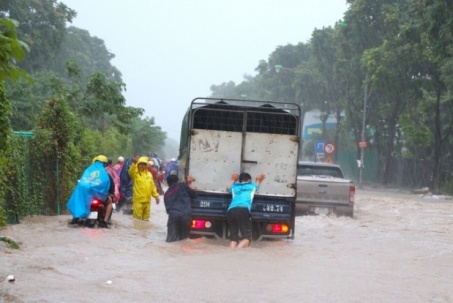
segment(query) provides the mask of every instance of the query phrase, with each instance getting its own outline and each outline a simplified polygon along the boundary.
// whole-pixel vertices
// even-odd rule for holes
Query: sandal
[[[100,229],[101,228],[108,228],[108,226],[107,222],[103,221],[99,221],[98,225]]]

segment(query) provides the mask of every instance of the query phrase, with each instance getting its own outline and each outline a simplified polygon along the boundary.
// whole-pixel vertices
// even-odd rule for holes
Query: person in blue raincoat
[[[172,158],[166,165],[165,170],[165,179],[167,179],[170,175],[174,175],[179,176],[179,162],[176,158]]]
[[[79,219],[86,219],[90,212],[90,207],[92,199],[96,197],[104,201],[105,208],[106,208],[104,220],[104,224],[100,223],[100,227],[107,227],[106,222],[109,220],[112,210],[110,194],[113,188],[113,194],[114,192],[114,184],[105,168],[108,162],[107,157],[100,155],[93,159],[93,163],[87,168],[86,168],[74,190],[66,205],[73,217],[73,220],[69,223],[73,224],[78,223]]]
[[[123,208],[123,214],[132,214],[132,207],[133,185],[133,181],[130,176],[128,171],[133,161],[133,158],[127,158],[125,161],[120,174],[120,189],[119,187],[120,195],[120,199],[119,203],[118,208],[119,209]]]

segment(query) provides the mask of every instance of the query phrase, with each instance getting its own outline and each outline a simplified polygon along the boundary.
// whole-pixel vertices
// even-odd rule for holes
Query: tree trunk
[[[337,157],[339,149],[340,139],[339,141],[340,136],[341,120],[341,111],[337,111],[335,114],[336,122],[336,127],[335,134],[334,143],[336,147],[336,151],[334,155],[334,163],[337,163]]]
[[[441,133],[440,109],[440,98],[441,93],[438,91],[436,98],[435,116],[434,125],[434,153],[433,158],[432,177],[430,186],[433,192],[437,192],[439,188],[439,173],[440,169],[441,151],[442,142]]]
[[[393,111],[392,116],[388,124],[388,135],[385,152],[385,162],[384,173],[383,184],[386,185],[392,182],[396,177],[391,173],[393,172],[392,157],[394,150],[394,146],[395,134],[396,130],[397,118],[399,115],[398,107],[395,106]]]

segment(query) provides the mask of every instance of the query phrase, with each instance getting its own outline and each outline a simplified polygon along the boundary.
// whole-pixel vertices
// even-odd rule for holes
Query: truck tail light
[[[350,186],[349,195],[349,203],[350,205],[354,205],[355,199],[355,185],[351,184]]]
[[[212,225],[211,221],[207,220],[194,219],[196,220],[192,220],[192,226],[190,226],[194,229],[208,229],[212,227]]]
[[[289,226],[286,224],[268,224],[266,227],[266,231],[269,233],[274,233],[278,234],[283,233],[288,233],[289,229]]]

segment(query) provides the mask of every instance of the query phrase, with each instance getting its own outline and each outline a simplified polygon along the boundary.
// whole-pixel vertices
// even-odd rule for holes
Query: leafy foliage
[[[60,51],[56,55],[52,63],[52,66],[46,66],[47,68],[52,70],[63,77],[68,77],[66,72],[68,68],[67,64],[68,60],[77,65],[81,79],[85,79],[97,72],[101,71],[106,75],[109,80],[121,83],[123,82],[121,72],[110,62],[114,59],[115,55],[108,51],[106,46],[103,40],[99,38],[91,36],[88,31],[71,26],[66,30],[64,39],[62,42]]]
[[[7,203],[15,203],[15,200],[8,202],[8,198],[14,197],[15,193],[14,182],[17,180],[14,177],[14,170],[13,163],[8,159],[14,149],[10,149],[11,126],[10,125],[11,107],[9,102],[6,97],[3,81],[9,77],[16,81],[19,77],[27,77],[26,72],[14,66],[16,62],[24,59],[25,51],[21,48],[27,46],[17,39],[16,31],[17,23],[15,20],[0,18],[0,226],[6,223],[5,218],[9,216],[11,211],[16,206],[8,207]]]
[[[16,80],[22,77],[26,77],[25,71],[21,69],[16,67],[16,63],[24,59],[25,55],[24,48],[29,48],[26,44],[19,40],[18,40],[16,31],[18,24],[18,22],[12,19],[6,19],[0,18],[0,82],[1,82],[8,78],[13,78],[11,79]]]
[[[154,118],[146,118],[142,120],[136,119],[134,122],[132,139],[132,143],[133,151],[135,155],[148,155],[152,151],[159,151],[164,144],[165,138],[165,133],[162,132],[159,127],[154,124]]]
[[[66,27],[66,23],[71,21],[76,15],[75,11],[68,8],[65,4],[57,2],[56,0],[42,0],[38,1],[22,0],[2,0],[0,3],[0,18],[8,18],[18,20],[21,24],[18,33],[22,38],[22,40],[30,46],[30,53],[21,64],[21,67],[31,73],[45,69],[54,58],[54,54],[58,52],[65,36]]]
[[[7,243],[8,247],[14,249],[18,249],[20,248],[20,244],[11,239],[7,237],[1,236],[0,239],[0,241]]]
[[[48,71],[45,71],[34,74],[33,79],[34,79],[33,84],[23,80],[14,82],[8,81],[7,84],[7,91],[8,99],[12,106],[11,125],[15,131],[30,130],[34,128],[36,124],[36,117],[42,110],[44,105],[47,100],[56,96],[64,94],[65,83],[52,72]]]
[[[33,180],[43,180],[44,184],[35,184],[34,189],[48,199],[48,208],[44,211],[51,214],[58,213],[61,208],[60,201],[67,201],[79,172],[79,159],[80,155],[79,150],[75,145],[76,136],[76,132],[79,128],[77,119],[70,111],[64,99],[51,99],[45,103],[43,113],[37,118],[37,127],[34,132],[35,136],[32,143],[33,154],[31,155],[34,171],[38,176]]]
[[[368,149],[375,149],[379,156],[379,179],[384,183],[396,183],[395,163],[396,159],[414,158],[430,165],[430,177],[425,178],[423,186],[429,186],[435,191],[443,184],[448,184],[453,177],[453,164],[447,160],[453,156],[453,100],[452,96],[453,82],[453,8],[448,0],[401,1],[389,0],[368,1],[364,0],[348,0],[350,5],[342,20],[333,27],[314,30],[308,44],[278,46],[267,61],[261,59],[256,69],[258,74],[237,85],[231,82],[210,86],[214,97],[249,96],[285,101],[294,101],[302,105],[303,113],[315,109],[320,110],[323,124],[328,115],[334,115],[337,121],[337,129],[334,137],[323,128],[323,139],[335,140],[336,145],[342,150],[341,146],[354,149],[360,154],[359,144],[362,130],[368,143]],[[310,156],[311,146],[304,149],[304,155]],[[373,135],[366,134],[367,129],[373,129]]]
[[[8,159],[7,157],[10,151],[10,144],[8,139],[11,135],[11,128],[9,122],[9,118],[11,113],[10,109],[10,105],[5,95],[3,88],[3,85],[0,81],[0,226],[6,225],[6,211],[5,198],[7,194],[8,189],[7,184],[8,179],[6,174],[8,170]]]

